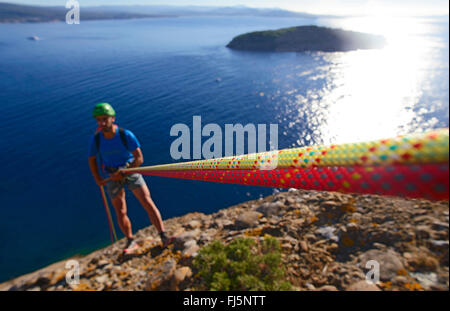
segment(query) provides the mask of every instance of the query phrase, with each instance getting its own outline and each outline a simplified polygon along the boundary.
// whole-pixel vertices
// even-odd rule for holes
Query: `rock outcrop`
[[[388,290],[449,290],[448,238],[449,208],[448,202],[435,202],[366,195],[351,195],[329,192],[295,190],[276,194],[262,199],[247,202],[207,215],[200,213],[191,213],[181,217],[166,220],[165,225],[169,234],[176,236],[174,243],[162,250],[156,229],[152,226],[141,230],[135,234],[142,248],[136,253],[126,257],[120,255],[124,240],[84,257],[73,258],[79,263],[79,283],[66,282],[72,277],[64,261],[0,285],[0,290],[49,290],[195,290],[202,281],[197,275],[192,261],[202,247],[215,240],[227,243],[240,236],[259,240],[268,234],[277,238],[282,246],[284,264],[286,268],[288,281],[298,290],[334,291],[339,290],[359,291]],[[378,280],[374,269],[378,266]]]

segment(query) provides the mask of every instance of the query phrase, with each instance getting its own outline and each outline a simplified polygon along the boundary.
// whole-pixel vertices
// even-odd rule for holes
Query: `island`
[[[362,49],[374,49],[383,48],[386,43],[386,39],[382,36],[352,31],[309,25],[311,26],[301,26],[274,30],[253,32],[240,35],[234,38],[226,47],[236,50],[277,52],[294,52],[317,51],[329,52],[348,51]]]

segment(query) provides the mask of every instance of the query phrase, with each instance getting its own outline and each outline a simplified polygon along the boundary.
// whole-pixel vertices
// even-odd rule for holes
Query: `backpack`
[[[119,127],[119,132],[120,138],[123,144],[126,149],[127,151],[128,149],[128,144],[126,138],[124,129]],[[100,131],[94,135],[94,137],[97,150],[97,152],[100,152]]]
[[[103,173],[105,173],[105,170],[106,168],[102,161],[100,154],[100,131],[99,131],[95,133],[94,138],[97,150],[97,152],[99,156],[98,158],[99,164]],[[119,132],[120,138],[123,144],[127,151],[128,151],[128,144],[126,138],[124,129],[119,127]]]

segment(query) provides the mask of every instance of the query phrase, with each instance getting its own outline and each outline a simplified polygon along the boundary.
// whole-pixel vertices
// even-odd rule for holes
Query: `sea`
[[[188,17],[93,21],[83,21],[79,24],[54,23],[0,24],[0,160],[3,164],[0,185],[0,283],[61,260],[92,251],[111,244],[106,215],[101,196],[88,168],[88,151],[96,125],[91,112],[97,102],[109,102],[117,112],[117,124],[135,133],[141,143],[145,166],[190,161],[172,158],[170,148],[176,137],[169,134],[175,124],[185,124],[192,132],[194,116],[201,116],[201,126],[216,124],[223,130],[226,124],[278,125],[277,149],[323,144],[352,142],[376,139],[449,126],[449,17],[319,17],[310,19],[274,17]],[[301,25],[317,25],[383,35],[388,41],[384,49],[326,53],[322,52],[289,53],[250,52],[230,50],[225,46],[237,35],[253,31],[276,29]],[[153,199],[165,219],[195,212],[210,214],[232,205],[272,194],[280,189],[145,176]],[[150,225],[148,215],[128,190],[127,195],[128,212],[134,232]],[[30,40],[34,35],[40,40]]]

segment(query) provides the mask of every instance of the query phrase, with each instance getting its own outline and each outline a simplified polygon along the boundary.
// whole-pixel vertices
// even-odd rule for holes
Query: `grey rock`
[[[47,287],[50,284],[51,280],[49,276],[41,276],[36,280],[35,285],[36,285],[43,288]]]
[[[93,257],[90,261],[89,264],[93,264],[94,265],[98,263],[99,259],[97,257]]]
[[[197,240],[199,237],[201,233],[202,232],[198,229],[191,231],[187,231],[175,237],[174,242],[174,250],[181,250],[185,248],[184,244],[188,241],[193,240]]]
[[[110,264],[107,265],[102,268],[102,270],[108,272],[112,270],[114,266],[111,262]]]
[[[299,261],[300,260],[300,256],[297,254],[293,254],[289,256],[290,261],[295,262],[295,261]]]
[[[291,251],[293,248],[293,246],[289,243],[285,243],[281,245],[281,247],[284,251],[291,252]]]
[[[430,273],[413,273],[413,272],[409,274],[416,279],[424,289],[429,289],[434,286],[438,285],[438,278],[437,274],[432,272]]]
[[[269,235],[276,237],[282,237],[284,234],[282,228],[281,228],[277,226],[267,226],[262,229],[262,235],[268,234]]]
[[[346,291],[380,291],[380,288],[371,282],[369,282],[365,280],[360,280],[362,281],[359,281],[350,285],[350,286],[346,288]]]
[[[200,236],[199,241],[201,244],[206,244],[213,240],[212,234],[206,233],[202,233]]]
[[[331,243],[328,248],[328,249],[330,252],[334,252],[338,250],[339,249],[339,245],[335,243]]]
[[[173,277],[176,284],[177,285],[182,282],[187,278],[191,276],[192,276],[192,271],[190,267],[186,266],[178,268],[174,273],[174,275]]]
[[[408,281],[407,277],[403,276],[397,276],[392,280],[393,284],[395,284],[401,286],[404,284],[408,283]]]
[[[168,259],[160,266],[156,269],[151,271],[149,275],[145,286],[145,290],[170,290],[172,278],[176,269],[176,261],[172,259]]]
[[[190,241],[186,241],[184,244],[184,247],[185,249],[193,246],[197,244],[196,240],[188,240]]]
[[[308,290],[316,290],[316,287],[312,284],[308,282],[305,284],[305,285]]]
[[[362,214],[357,212],[354,212],[351,217],[354,219],[355,219],[359,221],[361,218],[362,220]]]
[[[298,203],[297,202],[293,197],[287,197],[286,200],[286,204],[291,206],[296,204],[294,203]]]
[[[335,242],[339,241],[339,238],[334,233],[336,230],[336,228],[328,226],[324,226],[326,227],[322,227],[316,230],[316,234],[317,233],[330,240],[337,241]]]
[[[269,217],[273,215],[275,215],[279,213],[283,206],[283,205],[284,204],[279,201],[271,203],[263,203],[261,206],[256,209],[256,211],[261,213],[264,214],[265,217]]]
[[[305,241],[300,241],[299,244],[301,248],[302,251],[307,252],[308,252],[308,243]]]
[[[293,238],[292,237],[287,235],[288,236],[283,237],[283,240],[290,244],[295,245],[298,243],[298,240]]]
[[[360,228],[358,224],[354,223],[349,223],[348,225],[347,223],[346,230],[348,232],[355,232],[359,231]]]
[[[259,221],[259,217],[260,213],[253,211],[249,211],[244,213],[237,218],[235,222],[235,228],[239,230],[240,229],[242,229],[254,227],[258,225]]]
[[[194,257],[196,256],[198,251],[200,248],[197,244],[195,240],[190,240],[184,244],[184,248],[182,252],[182,256],[185,257]]]
[[[427,215],[428,211],[425,211],[423,215],[415,217],[413,221],[416,223],[425,222],[427,221],[432,223],[433,222],[437,221],[436,220],[434,217]]]
[[[321,203],[321,207],[322,206],[326,208],[329,208],[339,206],[341,205],[341,203],[334,201],[325,201]]]
[[[304,238],[309,241],[312,242],[312,241],[316,241],[317,239],[317,238],[314,234],[310,233],[308,233],[304,235]]]
[[[373,246],[381,250],[383,250],[387,248],[385,244],[375,242],[374,244],[373,242]]]
[[[408,260],[409,260],[413,257],[411,253],[409,252],[404,252],[403,255],[404,258]]]
[[[444,230],[448,230],[449,228],[449,224],[447,223],[442,222],[438,221],[434,221],[436,222],[433,222],[432,227],[435,230],[439,230],[437,231]]]
[[[201,222],[197,220],[193,220],[188,223],[187,222],[187,227],[190,229],[195,229],[200,228],[202,224],[201,223]]]
[[[436,250],[442,251],[447,250],[448,252],[449,246],[449,241],[439,240],[429,240],[428,243],[430,246],[430,248],[432,248]]]
[[[108,265],[110,262],[107,260],[103,260],[105,259],[98,261],[97,266],[98,269],[104,268],[103,267]]]
[[[417,226],[415,230],[415,234],[416,238],[421,239],[426,239],[430,238],[431,234],[431,230],[428,226],[424,225],[419,225],[421,226]]]
[[[226,219],[218,218],[217,220],[216,218],[212,224],[212,227],[215,228],[221,229],[224,228],[226,229],[227,228],[234,225],[234,222],[228,219]]]
[[[329,285],[325,285],[317,289],[317,291],[338,291],[338,290],[335,286]]]
[[[109,279],[108,275],[104,274],[106,275],[103,275],[99,276],[94,279],[97,283],[101,284],[105,284],[108,280]]]

